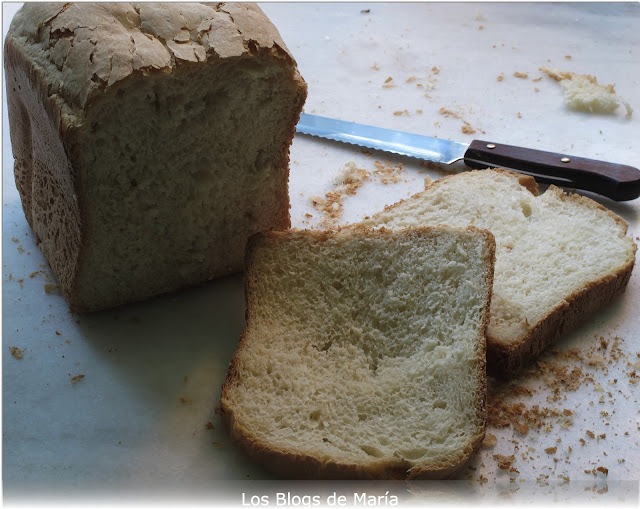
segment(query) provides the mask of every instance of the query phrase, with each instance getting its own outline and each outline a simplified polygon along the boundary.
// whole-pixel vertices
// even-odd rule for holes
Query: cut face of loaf
[[[494,284],[487,338],[488,366],[504,374],[513,374],[560,336],[578,325],[624,290],[634,265],[636,245],[626,234],[627,225],[624,220],[588,198],[565,193],[553,186],[540,196],[534,178],[500,170],[484,170],[463,173],[437,180],[424,191],[354,226],[355,229],[383,227],[393,229],[439,224],[458,226],[472,225],[492,231],[496,239],[496,258]]]
[[[27,218],[73,311],[92,311],[143,299],[241,270],[247,238],[258,231],[290,227],[288,189],[289,148],[307,89],[278,33],[260,9],[252,4],[82,4],[26,4],[14,19],[5,45],[5,66],[16,180]]]
[[[440,478],[453,474],[465,463],[484,436],[486,417],[485,331],[493,270],[494,242],[490,233],[474,229],[424,228],[395,233],[387,232],[326,233],[305,231],[273,232],[253,237],[249,242],[246,271],[247,325],[229,369],[221,400],[223,415],[233,437],[253,457],[281,476],[293,478],[377,478],[381,479]]]

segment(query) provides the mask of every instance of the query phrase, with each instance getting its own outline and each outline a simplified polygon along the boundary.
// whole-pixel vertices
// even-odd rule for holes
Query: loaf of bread
[[[513,375],[559,337],[582,323],[591,315],[624,291],[634,266],[636,245],[626,234],[628,224],[623,219],[592,200],[575,194],[567,194],[552,185],[540,196],[534,178],[502,170],[482,170],[462,173],[437,180],[424,191],[383,211],[352,227],[366,229],[381,227],[393,229],[439,224],[458,226],[471,225],[491,231],[496,237],[496,258],[494,284],[487,338],[488,368],[498,374]]]
[[[74,311],[93,311],[143,299],[241,270],[247,238],[256,232],[290,227],[288,187],[289,149],[307,90],[291,54],[264,13],[255,4],[97,3],[26,3],[13,19],[5,43],[4,63],[15,176],[25,215],[65,297]]]
[[[460,469],[484,437],[486,421],[486,384],[485,333],[492,282],[495,243],[492,234],[482,230],[435,227],[393,232],[314,232],[308,231],[266,232],[249,240],[246,271],[247,324],[228,372],[221,399],[222,414],[234,438],[251,456],[282,477],[293,478],[376,478],[380,479],[433,478],[448,477]]]

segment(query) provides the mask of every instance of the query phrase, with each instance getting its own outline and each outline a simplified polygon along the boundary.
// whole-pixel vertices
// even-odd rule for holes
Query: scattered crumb
[[[600,466],[596,468],[597,471],[603,473],[606,477],[608,474],[608,469],[604,467]]]
[[[213,425],[210,421],[205,424],[205,428],[210,430],[215,429],[214,425]]]
[[[398,110],[393,112],[393,115],[397,116],[404,115],[409,115],[409,113],[407,109],[403,110]]]
[[[504,74],[502,73],[495,79],[499,82],[502,82],[504,79]]]
[[[346,196],[355,195],[357,191],[371,176],[369,172],[363,169],[357,167],[354,161],[349,161],[345,165],[332,180],[333,190],[326,193],[324,197],[314,196],[310,197],[313,207],[324,215],[321,226],[325,228],[330,228],[336,225],[337,221],[342,217],[343,211],[343,201]]]
[[[384,163],[375,160],[374,165],[376,169],[373,172],[375,176],[379,178],[380,182],[385,185],[399,182],[406,178],[401,162],[394,166],[391,162],[387,161]]]
[[[57,285],[56,284],[46,283],[44,285],[44,290],[46,294],[49,294],[58,292],[59,289]]]
[[[564,93],[565,101],[569,109],[589,113],[614,115],[620,106],[624,106],[626,111],[626,116],[630,117],[633,111],[629,103],[616,95],[615,89],[615,85],[600,85],[594,76],[562,71],[545,67],[538,69],[543,72],[556,81],[559,81]]]
[[[545,448],[545,453],[550,454],[555,454],[557,451],[557,447],[554,446],[554,447]]]
[[[466,122],[465,122],[463,126],[461,128],[462,133],[467,134],[474,134],[476,131],[471,125]]]
[[[461,115],[449,109],[442,107],[439,109],[439,113],[444,116],[447,117],[451,116],[455,118],[460,119],[462,118]]]
[[[388,77],[384,82],[382,86],[382,88],[392,88],[396,87],[396,85],[392,83],[393,78],[392,77]]]
[[[511,467],[513,462],[515,461],[515,457],[514,455],[506,456],[507,455],[494,454],[493,457],[498,463],[498,467],[503,470],[507,470]]]
[[[13,357],[18,360],[23,359],[23,352],[24,351],[19,348],[14,346],[10,346],[9,348],[12,356]]]
[[[482,447],[489,448],[494,447],[497,443],[497,438],[495,435],[491,434],[487,434],[483,440],[481,444]]]
[[[72,384],[74,384],[83,379],[86,376],[83,374],[79,374],[74,376],[70,380]]]
[[[528,73],[520,72],[514,72],[513,75],[514,77],[523,79],[527,79],[528,77]]]

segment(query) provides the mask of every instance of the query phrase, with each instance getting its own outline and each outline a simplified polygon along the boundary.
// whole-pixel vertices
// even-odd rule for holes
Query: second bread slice
[[[395,229],[440,224],[461,227],[471,225],[491,231],[496,238],[496,266],[489,326],[487,332],[487,360],[490,368],[497,373],[512,376],[565,333],[581,324],[591,315],[624,291],[634,266],[636,245],[626,234],[628,225],[623,219],[592,200],[575,194],[567,194],[553,186],[539,196],[537,182],[531,177],[504,170],[482,170],[461,173],[439,179],[422,192],[390,207],[353,227],[366,229],[377,228]]]
[[[492,234],[483,230],[435,227],[393,232],[386,231],[338,233],[295,231],[262,234],[251,239],[247,257],[247,326],[231,364],[221,400],[223,415],[234,439],[266,467],[288,478],[441,478],[451,475],[465,463],[484,436],[486,420],[485,332],[492,284],[495,243]]]

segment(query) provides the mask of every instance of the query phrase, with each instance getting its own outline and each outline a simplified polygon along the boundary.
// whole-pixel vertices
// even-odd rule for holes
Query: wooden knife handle
[[[608,197],[616,201],[624,201],[636,199],[640,194],[640,170],[634,167],[573,156],[507,145],[487,141],[473,140],[464,156],[465,164],[473,168],[502,167],[529,174],[542,182],[589,191]]]

